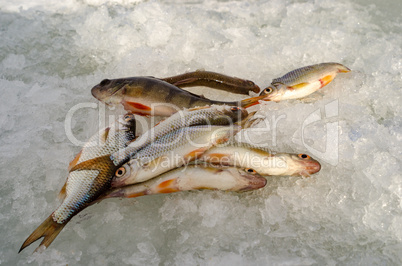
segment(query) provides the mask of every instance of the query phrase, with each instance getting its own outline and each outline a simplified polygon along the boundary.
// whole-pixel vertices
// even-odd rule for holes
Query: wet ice
[[[400,1],[389,1],[389,6],[378,1],[355,3],[351,1],[255,1],[187,1],[186,5],[173,1],[67,1],[50,5],[46,1],[2,1],[0,20],[2,36],[0,43],[0,128],[0,164],[2,183],[0,190],[1,235],[0,262],[6,264],[77,264],[88,265],[111,264],[229,264],[233,265],[256,264],[400,264],[402,244],[401,166],[401,118],[400,93],[402,85],[401,19],[395,14]],[[56,197],[66,178],[68,163],[80,149],[69,141],[64,128],[66,114],[78,103],[98,103],[90,94],[90,88],[103,79],[143,75],[163,77],[198,69],[215,71],[252,80],[262,87],[291,70],[302,66],[329,61],[341,62],[352,69],[351,73],[341,75],[306,102],[263,103],[260,110],[270,128],[265,132],[254,132],[249,135],[255,141],[269,143],[272,149],[285,152],[308,153],[308,147],[323,151],[326,141],[325,123],[337,121],[339,130],[338,163],[333,166],[322,158],[322,171],[310,178],[283,177],[270,179],[266,188],[250,193],[239,194],[207,191],[105,201],[89,208],[72,220],[48,249],[41,254],[29,255],[32,249],[17,256],[16,252],[23,241],[58,204]],[[73,115],[72,131],[77,139],[84,141],[98,130],[98,109],[84,108]],[[303,121],[318,109],[324,118],[325,104],[338,100],[339,112],[335,119],[318,121],[302,129]],[[216,99],[239,100],[241,96],[198,88],[190,89]]]

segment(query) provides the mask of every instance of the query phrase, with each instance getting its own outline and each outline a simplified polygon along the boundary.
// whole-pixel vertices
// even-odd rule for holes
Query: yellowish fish
[[[318,172],[321,168],[320,163],[306,154],[273,153],[271,153],[269,149],[260,147],[246,143],[231,143],[221,147],[213,147],[202,154],[199,158],[199,160],[218,165],[232,166],[255,169],[259,173],[264,176],[310,176],[310,175]]]
[[[292,71],[279,78],[273,80],[271,84],[261,92],[260,96],[266,95],[265,100],[278,102],[284,100],[295,99],[299,99],[311,94],[330,83],[335,78],[338,73],[346,73],[352,71],[344,65],[337,63],[322,63],[320,64],[312,65],[303,67]]]
[[[123,187],[112,190],[105,195],[104,198],[120,197],[131,198],[148,195],[204,189],[231,191],[237,192],[254,190],[265,187],[267,180],[252,169],[245,169],[234,167],[214,167],[202,165],[189,165],[187,166],[175,169],[158,176],[151,180],[138,184]]]
[[[36,251],[41,247],[48,247],[72,217],[93,203],[101,195],[107,191],[110,187],[111,179],[116,171],[115,166],[110,159],[110,153],[114,152],[122,148],[126,147],[129,142],[135,138],[135,122],[134,115],[128,114],[118,120],[118,122],[93,136],[69,165],[69,174],[66,182],[60,192],[60,197],[63,201],[60,205],[25,241],[22,245],[19,252],[43,236],[44,238]]]

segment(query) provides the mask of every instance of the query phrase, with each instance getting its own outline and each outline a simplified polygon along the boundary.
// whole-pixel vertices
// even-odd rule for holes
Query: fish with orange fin
[[[110,79],[105,79],[91,89],[91,92],[94,97],[108,105],[113,105],[122,104],[125,109],[139,115],[148,116],[170,116],[178,111],[186,108],[203,107],[203,106],[218,105],[239,106],[245,108],[258,104],[258,101],[264,98],[264,96],[259,96],[246,99],[238,102],[234,101],[230,102],[211,100],[189,92],[160,79],[149,77],[132,77],[108,80]]]
[[[232,125],[232,124],[242,120],[248,116],[248,112],[243,108],[235,106],[218,106],[215,105],[211,106],[207,106],[183,110],[176,113],[162,121],[147,131],[130,144],[125,148],[114,153],[109,157],[112,159],[116,166],[120,166],[128,161],[136,152],[163,136],[169,133],[184,127],[188,127],[200,125]]]
[[[255,83],[251,81],[229,76],[214,72],[201,70],[190,72],[174,76],[160,79],[167,82],[180,88],[198,86],[203,86],[225,91],[232,93],[249,95],[249,92],[260,93],[260,88]]]
[[[175,168],[180,167],[196,159],[209,149],[217,145],[221,145],[230,140],[242,129],[238,126],[216,126],[205,125],[199,126],[184,127],[168,133],[154,141],[134,154],[128,162],[123,165],[117,170],[115,175],[112,180],[111,187],[120,187],[142,182],[146,181]]]
[[[118,120],[116,124],[101,131],[90,139],[73,161],[69,164],[69,174],[66,182],[60,192],[60,198],[62,198],[62,202],[58,208],[28,237],[22,245],[19,251],[20,252],[34,242],[43,237],[43,239],[36,251],[41,247],[48,247],[72,217],[93,203],[101,195],[107,191],[110,187],[111,179],[116,171],[116,167],[110,159],[110,153],[114,152],[127,146],[127,144],[135,138],[135,120],[133,114],[128,114]]]
[[[233,166],[247,168],[252,168],[260,174],[264,176],[309,176],[320,171],[321,167],[320,163],[306,154],[278,153],[272,153],[269,148],[259,146],[247,143],[231,142],[225,142],[226,146],[217,147],[213,147],[202,154],[198,159],[205,162],[215,165]]]
[[[309,95],[330,83],[335,78],[338,73],[346,73],[352,71],[342,64],[329,62],[331,63],[324,63],[313,65],[303,67],[292,71],[279,78],[273,80],[271,84],[260,93],[260,96],[265,95],[264,100],[278,102],[283,100],[296,99],[302,98]]]
[[[253,190],[261,188],[265,186],[267,182],[265,178],[252,169],[246,169],[235,167],[230,167],[199,165],[187,165],[187,166],[175,169],[160,175],[148,181],[138,184],[123,187],[108,191],[101,199],[117,197],[131,198],[148,195],[179,192],[180,191],[188,191],[204,189],[230,191],[240,192]]]

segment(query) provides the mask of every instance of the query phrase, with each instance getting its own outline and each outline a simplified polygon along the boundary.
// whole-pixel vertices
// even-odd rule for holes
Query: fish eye
[[[108,85],[111,81],[109,79],[105,79],[101,81],[100,84],[102,86]]]
[[[305,154],[298,154],[298,157],[302,159],[310,159],[311,157],[309,155]]]
[[[117,176],[118,178],[123,176],[126,172],[126,171],[125,167],[121,167],[118,169],[117,170],[115,174],[116,178]]]
[[[127,114],[124,116],[124,120],[127,122],[131,120],[132,118],[132,114]]]
[[[248,168],[244,170],[248,173],[252,173],[255,174],[256,172],[254,169]]]
[[[267,94],[269,94],[273,92],[273,88],[272,87],[268,87],[264,89],[264,93]]]

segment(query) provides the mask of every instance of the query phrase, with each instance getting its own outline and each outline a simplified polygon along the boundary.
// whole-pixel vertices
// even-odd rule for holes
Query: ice
[[[401,1],[393,0],[384,3],[378,0],[306,1],[289,0],[219,1],[72,0],[59,2],[18,0],[12,1],[0,0],[0,129],[0,168],[2,185],[0,189],[0,265],[142,265],[146,264],[183,265],[402,265],[402,182],[401,167],[402,113],[401,100],[402,78],[402,36]],[[65,129],[66,118],[77,105],[82,106],[71,116],[72,135],[83,142],[99,130],[99,118],[124,112],[120,110],[103,110],[89,90],[103,79],[145,75],[164,77],[198,69],[210,70],[252,80],[264,88],[273,79],[302,66],[331,61],[346,64],[353,72],[338,75],[334,81],[305,101],[267,102],[253,108],[264,118],[255,129],[246,131],[249,141],[268,144],[274,151],[310,154],[322,163],[321,172],[309,178],[287,177],[271,177],[265,189],[241,194],[210,191],[181,193],[143,197],[137,199],[107,200],[92,206],[73,218],[47,250],[31,255],[38,242],[17,255],[22,242],[58,205],[57,195],[67,176],[68,163],[81,148],[70,141]],[[200,87],[190,90],[215,99],[235,100],[243,97]]]

